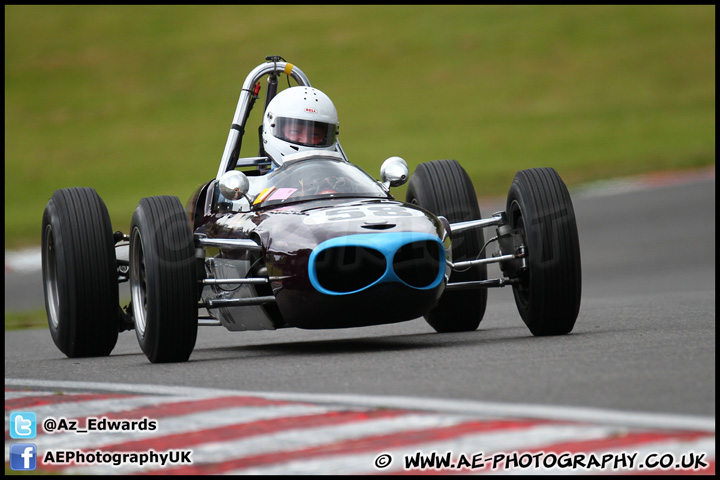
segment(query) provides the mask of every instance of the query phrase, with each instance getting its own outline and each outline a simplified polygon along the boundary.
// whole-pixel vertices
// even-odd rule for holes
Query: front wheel
[[[74,187],[55,191],[44,210],[42,224],[42,272],[45,301],[49,327],[54,344],[68,357],[109,356],[117,341],[119,320],[119,292],[116,259],[110,218],[106,206],[95,190],[89,187]]]
[[[551,168],[535,168],[517,172],[508,194],[506,212],[509,226],[521,235],[526,248],[525,268],[519,270],[516,277],[517,283],[513,285],[513,293],[519,313],[534,336],[563,335],[572,331],[579,311],[581,295],[581,267],[579,242],[574,211],[568,190],[557,172]]]
[[[168,196],[142,198],[132,218],[130,238],[130,284],[133,319],[139,344],[149,360],[154,363],[187,361],[195,345],[197,333],[197,277],[193,236],[187,216],[178,198]]]
[[[406,199],[408,203],[415,204],[438,216],[443,216],[451,223],[480,219],[481,215],[472,181],[457,160],[435,160],[418,165],[408,184]],[[482,289],[477,291],[470,290],[445,292],[439,300],[437,306],[425,316],[426,322],[438,332],[456,332],[476,330],[484,315],[487,299],[487,290]],[[452,262],[475,259],[483,246],[484,238],[482,229],[473,229],[452,236]],[[452,272],[451,279],[455,282],[482,280],[487,278],[486,265],[476,265],[462,272]]]

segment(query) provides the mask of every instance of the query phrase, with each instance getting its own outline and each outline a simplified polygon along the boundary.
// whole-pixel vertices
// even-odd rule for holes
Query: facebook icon
[[[20,444],[12,444],[10,447],[10,466],[11,470],[35,470],[37,461],[37,448],[35,444],[27,444],[24,443]]]

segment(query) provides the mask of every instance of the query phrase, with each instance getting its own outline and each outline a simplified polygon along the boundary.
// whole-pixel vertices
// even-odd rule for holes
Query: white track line
[[[651,428],[685,429],[715,432],[715,418],[689,415],[663,414],[632,412],[568,406],[550,406],[500,403],[465,400],[454,400],[434,398],[419,398],[395,396],[382,396],[339,394],[314,394],[287,392],[259,392],[176,386],[129,384],[117,384],[93,382],[42,380],[38,379],[5,379],[5,387],[20,386],[53,389],[58,388],[112,392],[139,393],[154,395],[173,395],[193,397],[205,397],[234,395],[259,397],[268,399],[325,404],[434,411],[461,414],[469,414],[491,418],[536,418],[552,420],[574,421],[621,425],[630,427]]]

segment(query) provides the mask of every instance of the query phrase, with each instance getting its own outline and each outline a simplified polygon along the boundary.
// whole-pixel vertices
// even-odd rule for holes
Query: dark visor
[[[273,136],[290,143],[308,146],[325,147],[333,145],[336,137],[337,125],[307,120],[303,120],[281,117],[277,117],[271,126]]]

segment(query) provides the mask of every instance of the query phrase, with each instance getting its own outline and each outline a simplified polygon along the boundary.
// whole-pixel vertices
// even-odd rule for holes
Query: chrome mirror
[[[233,201],[238,200],[246,195],[249,189],[249,180],[245,174],[236,170],[230,170],[222,175],[219,181],[219,189],[221,194],[227,199]]]
[[[384,186],[387,188],[400,186],[406,183],[409,177],[409,169],[405,160],[400,157],[394,156],[384,161],[380,170],[381,180]]]

